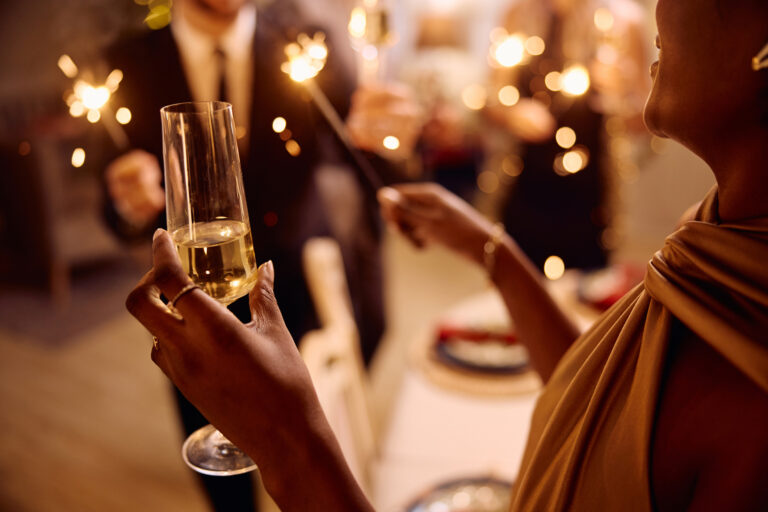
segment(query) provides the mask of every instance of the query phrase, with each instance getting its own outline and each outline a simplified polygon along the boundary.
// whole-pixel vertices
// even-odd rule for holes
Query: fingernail
[[[266,262],[266,265],[269,271],[273,274],[274,272],[274,265],[272,261],[273,260],[270,260]]]
[[[386,201],[394,203],[398,203],[401,199],[401,195],[396,189],[389,187],[383,187],[379,189],[377,194],[379,201]]]
[[[161,228],[157,228],[154,233],[153,236],[153,240],[155,240],[164,230]]]

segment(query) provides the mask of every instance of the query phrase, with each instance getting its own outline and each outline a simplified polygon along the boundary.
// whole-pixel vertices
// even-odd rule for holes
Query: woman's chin
[[[652,134],[661,137],[667,138],[668,136],[663,128],[658,100],[657,92],[654,88],[650,93],[643,110],[643,120],[646,127]]]

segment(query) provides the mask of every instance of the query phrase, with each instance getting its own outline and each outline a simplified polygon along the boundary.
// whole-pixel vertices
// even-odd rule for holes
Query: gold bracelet
[[[505,231],[504,225],[500,222],[497,222],[492,229],[490,235],[483,248],[483,259],[485,268],[489,278],[492,278],[495,267],[497,250],[500,244]]]

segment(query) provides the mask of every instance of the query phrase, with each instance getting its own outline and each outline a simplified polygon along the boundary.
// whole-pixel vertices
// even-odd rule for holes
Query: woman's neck
[[[734,220],[768,216],[768,131],[759,129],[749,133],[741,132],[738,137],[731,137],[731,144],[710,145],[701,155],[713,170],[718,186],[718,213],[722,221]]]

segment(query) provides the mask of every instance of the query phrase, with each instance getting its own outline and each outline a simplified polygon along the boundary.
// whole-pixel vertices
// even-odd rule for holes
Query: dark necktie
[[[226,76],[226,54],[219,46],[215,50],[215,55],[216,55],[219,73],[219,79],[218,100],[220,101],[229,102],[228,95],[228,90]]]

